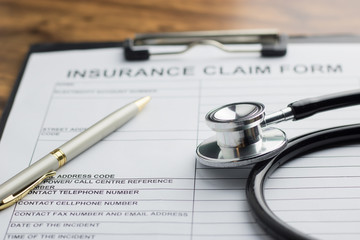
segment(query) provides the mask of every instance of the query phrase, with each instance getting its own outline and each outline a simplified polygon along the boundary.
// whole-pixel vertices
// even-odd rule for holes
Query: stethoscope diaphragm
[[[286,146],[287,142],[286,134],[278,128],[268,127],[263,128],[261,125],[264,119],[265,113],[265,108],[263,104],[256,102],[245,102],[229,104],[211,111],[206,116],[206,122],[209,127],[216,132],[216,135],[204,141],[197,147],[196,152],[197,158],[199,162],[205,165],[215,167],[235,167],[247,165],[268,159],[273,157],[280,153]]]

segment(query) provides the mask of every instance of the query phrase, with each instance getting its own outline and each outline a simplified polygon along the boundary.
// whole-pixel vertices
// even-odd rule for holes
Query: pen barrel
[[[73,138],[58,148],[65,154],[68,161],[74,158],[90,147],[104,138],[134,117],[139,111],[139,109],[137,105],[133,103],[130,103],[107,116],[93,125],[83,132]]]
[[[51,154],[48,154],[27,168],[23,170],[5,182],[0,186],[0,200],[1,200],[11,195],[15,195],[26,187],[32,183],[37,180],[46,173],[58,169],[59,165],[57,158]]]
[[[93,145],[98,142],[134,117],[149,101],[151,97],[147,96],[139,99],[117,110],[96,123],[83,132],[73,138],[42,158],[7,181],[0,185],[0,210],[5,209],[21,199],[45,179],[54,175],[56,170],[62,166],[67,162],[83,152]]]

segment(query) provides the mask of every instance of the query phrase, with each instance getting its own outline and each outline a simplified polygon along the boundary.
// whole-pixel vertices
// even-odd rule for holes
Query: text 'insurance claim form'
[[[153,99],[136,118],[57,171],[56,175],[40,185],[22,200],[13,206],[0,212],[0,239],[95,239],[99,240],[126,239],[223,240],[246,239],[271,239],[253,219],[247,203],[244,189],[250,167],[223,169],[204,166],[195,161],[195,150],[198,143],[214,134],[206,125],[204,117],[209,110],[231,102],[255,101],[265,103],[267,114],[283,108],[293,101],[360,87],[360,44],[289,44],[287,56],[280,58],[262,58],[256,55],[226,54],[210,47],[199,47],[182,56],[155,57],[148,61],[125,62],[121,48],[115,48],[32,53],[28,61],[0,143],[0,182],[3,182],[116,109],[138,98],[149,95]],[[317,238],[330,239],[360,239],[360,156],[359,145],[353,144],[304,156],[275,172],[266,186],[266,195],[270,206],[280,218],[296,228]],[[289,138],[318,129],[360,122],[360,107],[350,107],[316,115],[306,120],[279,124]]]

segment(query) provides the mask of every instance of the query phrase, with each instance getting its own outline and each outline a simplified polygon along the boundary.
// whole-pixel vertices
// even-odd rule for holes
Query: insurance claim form
[[[230,240],[237,239],[271,239],[255,221],[247,204],[244,188],[250,167],[224,169],[207,167],[195,162],[195,148],[200,142],[213,134],[206,125],[204,117],[209,110],[231,102],[254,101],[265,103],[267,114],[279,109],[296,100],[360,87],[360,44],[338,44],[289,44],[287,56],[280,58],[262,58],[256,55],[226,54],[210,47],[199,47],[182,56],[155,57],[148,61],[128,62],[122,59],[122,49],[114,48],[32,53],[28,61],[0,142],[0,183],[4,181],[116,109],[138,98],[149,95],[153,99],[137,117],[90,149],[58,170],[56,175],[39,186],[17,204],[0,212],[0,239],[174,239],[179,240],[212,239]],[[358,239],[360,235],[360,158],[359,145],[355,144],[309,155],[285,166],[275,173],[265,188],[269,204],[280,217],[289,224],[315,237],[327,239]],[[318,129],[360,122],[360,107],[350,107],[316,115],[308,120],[279,124],[289,138]]]

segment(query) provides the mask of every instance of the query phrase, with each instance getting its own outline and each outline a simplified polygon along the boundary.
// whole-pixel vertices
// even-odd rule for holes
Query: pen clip
[[[19,201],[23,198],[32,190],[46,179],[55,175],[56,173],[56,171],[50,171],[42,176],[38,179],[26,187],[22,190],[7,197],[1,201],[0,206],[0,210],[2,210],[8,207],[9,207]]]

